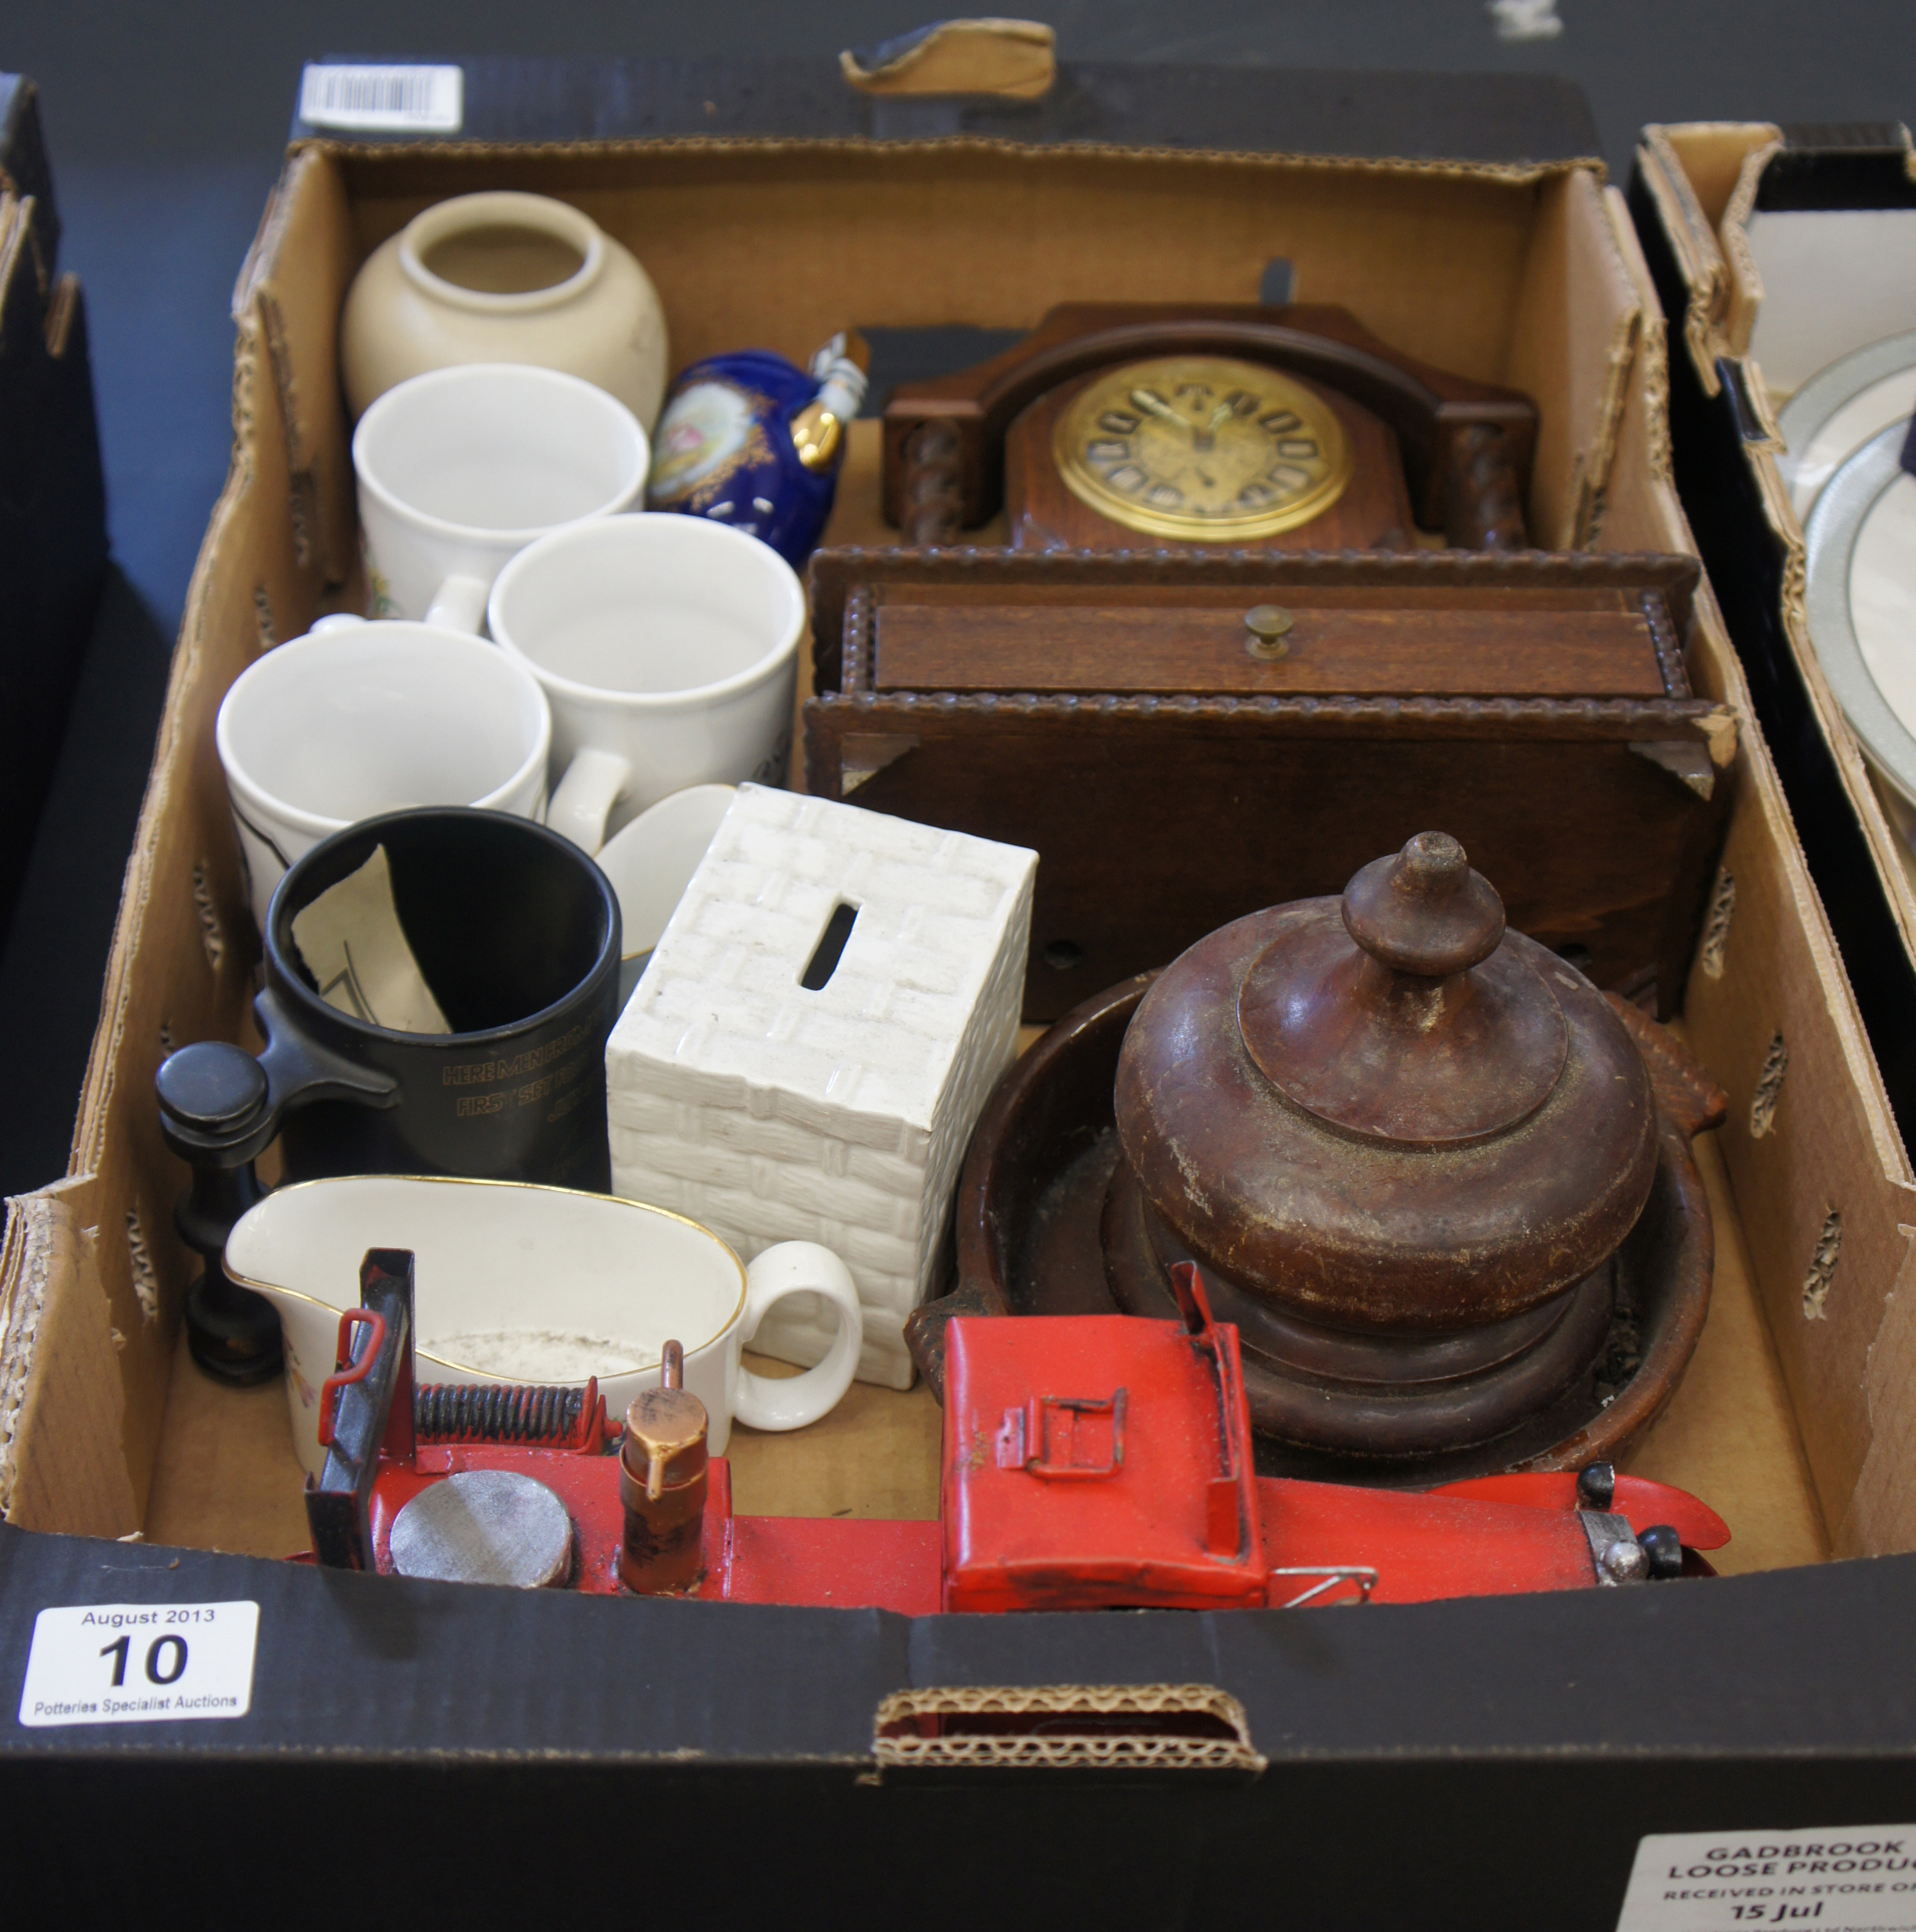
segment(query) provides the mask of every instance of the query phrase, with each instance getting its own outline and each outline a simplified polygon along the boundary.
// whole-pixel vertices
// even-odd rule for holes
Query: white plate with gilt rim
[[[1904,420],[1881,431],[1843,464],[1820,493],[1807,522],[1806,608],[1810,637],[1830,686],[1868,756],[1897,794],[1916,806],[1916,479],[1900,464],[1910,423]]]
[[[1870,344],[1824,368],[1795,392],[1777,418],[1786,451],[1780,464],[1798,518],[1806,521],[1817,498],[1839,468],[1866,442],[1894,422],[1908,420],[1916,407],[1916,330]]]

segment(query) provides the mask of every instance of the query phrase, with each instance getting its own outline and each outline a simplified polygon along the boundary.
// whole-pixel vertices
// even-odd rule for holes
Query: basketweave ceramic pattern
[[[904,1388],[913,1378],[902,1325],[930,1286],[962,1155],[986,1097],[1014,1054],[1028,942],[1036,853],[826,800],[748,785],[742,787],[664,933],[607,1048],[614,1192],[683,1213],[718,1232],[748,1259],[769,1244],[796,1238],[820,1242],[843,1256],[857,1285],[866,1322],[859,1378]],[[829,1342],[831,1317],[793,1298],[759,1331],[754,1347],[801,1364],[819,1360]],[[801,985],[836,907],[857,909],[835,968],[815,992]]]

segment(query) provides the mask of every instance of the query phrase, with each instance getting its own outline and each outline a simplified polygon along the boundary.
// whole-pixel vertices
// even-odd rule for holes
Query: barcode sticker
[[[309,126],[371,131],[459,132],[463,123],[463,70],[457,65],[307,65],[303,72],[298,118]]]

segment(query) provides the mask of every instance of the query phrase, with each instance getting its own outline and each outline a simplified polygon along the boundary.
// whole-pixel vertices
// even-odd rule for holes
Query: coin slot
[[[801,976],[799,983],[805,990],[821,991],[829,984],[838,966],[858,916],[857,906],[841,901],[832,910],[815,948]]]

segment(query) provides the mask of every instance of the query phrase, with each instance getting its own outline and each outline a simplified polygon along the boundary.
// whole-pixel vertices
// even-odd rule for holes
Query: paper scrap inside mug
[[[381,844],[359,868],[319,895],[293,916],[292,938],[321,996],[328,1004],[371,1024],[398,1032],[445,1034],[452,1030],[415,958],[397,912],[387,853]]]

